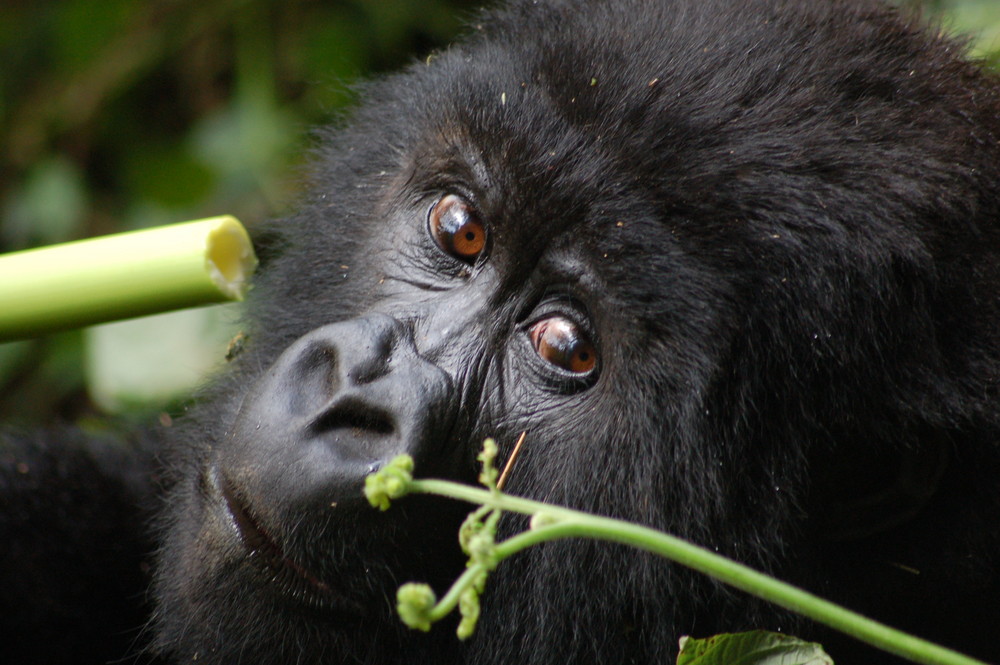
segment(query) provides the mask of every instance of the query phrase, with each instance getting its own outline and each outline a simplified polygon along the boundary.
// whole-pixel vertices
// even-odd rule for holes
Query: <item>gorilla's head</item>
[[[681,634],[793,625],[780,615],[665,563],[615,546],[578,541],[546,546],[504,563],[490,583],[478,634],[461,646],[447,625],[424,635],[408,632],[393,615],[395,588],[414,578],[440,588],[462,571],[455,529],[469,507],[442,500],[407,499],[383,515],[363,503],[363,476],[402,452],[414,455],[418,473],[474,482],[480,442],[494,436],[506,455],[522,431],[527,441],[507,488],[511,492],[662,528],[900,623],[962,642],[964,619],[934,614],[931,605],[996,618],[997,423],[1000,172],[998,81],[957,59],[958,47],[868,2],[775,0],[523,1],[483,15],[460,44],[366,87],[349,124],[322,135],[310,197],[299,214],[258,231],[264,262],[249,304],[246,347],[178,430],[157,587],[159,646],[188,662],[479,662],[666,662]],[[518,517],[507,517],[504,532],[525,527]]]

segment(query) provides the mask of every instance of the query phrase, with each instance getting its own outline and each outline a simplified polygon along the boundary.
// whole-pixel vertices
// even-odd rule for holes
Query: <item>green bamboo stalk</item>
[[[242,299],[256,262],[250,238],[238,220],[229,215],[156,228],[124,233],[0,255],[0,341],[36,336],[50,332],[222,301]]]

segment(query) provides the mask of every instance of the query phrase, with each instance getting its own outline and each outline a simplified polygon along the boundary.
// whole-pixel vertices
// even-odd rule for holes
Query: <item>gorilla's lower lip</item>
[[[235,524],[242,540],[250,555],[251,559],[270,570],[275,575],[274,580],[283,582],[289,586],[300,589],[304,583],[312,593],[330,594],[331,588],[306,569],[289,558],[283,550],[253,516],[247,507],[240,501],[223,475],[213,469],[214,480],[227,509]]]

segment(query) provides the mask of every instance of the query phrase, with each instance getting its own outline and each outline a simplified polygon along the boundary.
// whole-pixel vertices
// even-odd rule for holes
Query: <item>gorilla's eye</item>
[[[529,330],[531,341],[537,353],[548,362],[570,372],[584,374],[593,370],[597,361],[597,353],[595,347],[578,325],[568,319],[558,316],[540,320],[532,325]]]
[[[442,250],[453,257],[470,264],[476,260],[485,248],[486,238],[485,227],[470,205],[462,198],[450,193],[438,201],[431,209],[428,216],[428,227],[431,235]]]

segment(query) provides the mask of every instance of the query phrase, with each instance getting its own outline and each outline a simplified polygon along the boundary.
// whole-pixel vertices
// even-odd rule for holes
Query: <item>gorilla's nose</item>
[[[267,371],[245,399],[232,430],[235,446],[227,446],[219,461],[223,474],[253,501],[256,496],[280,512],[344,502],[362,502],[363,477],[397,455],[407,453],[418,459],[435,454],[435,444],[443,440],[449,426],[453,391],[450,376],[418,354],[409,328],[390,316],[380,314],[324,326],[307,334],[291,345]]]

